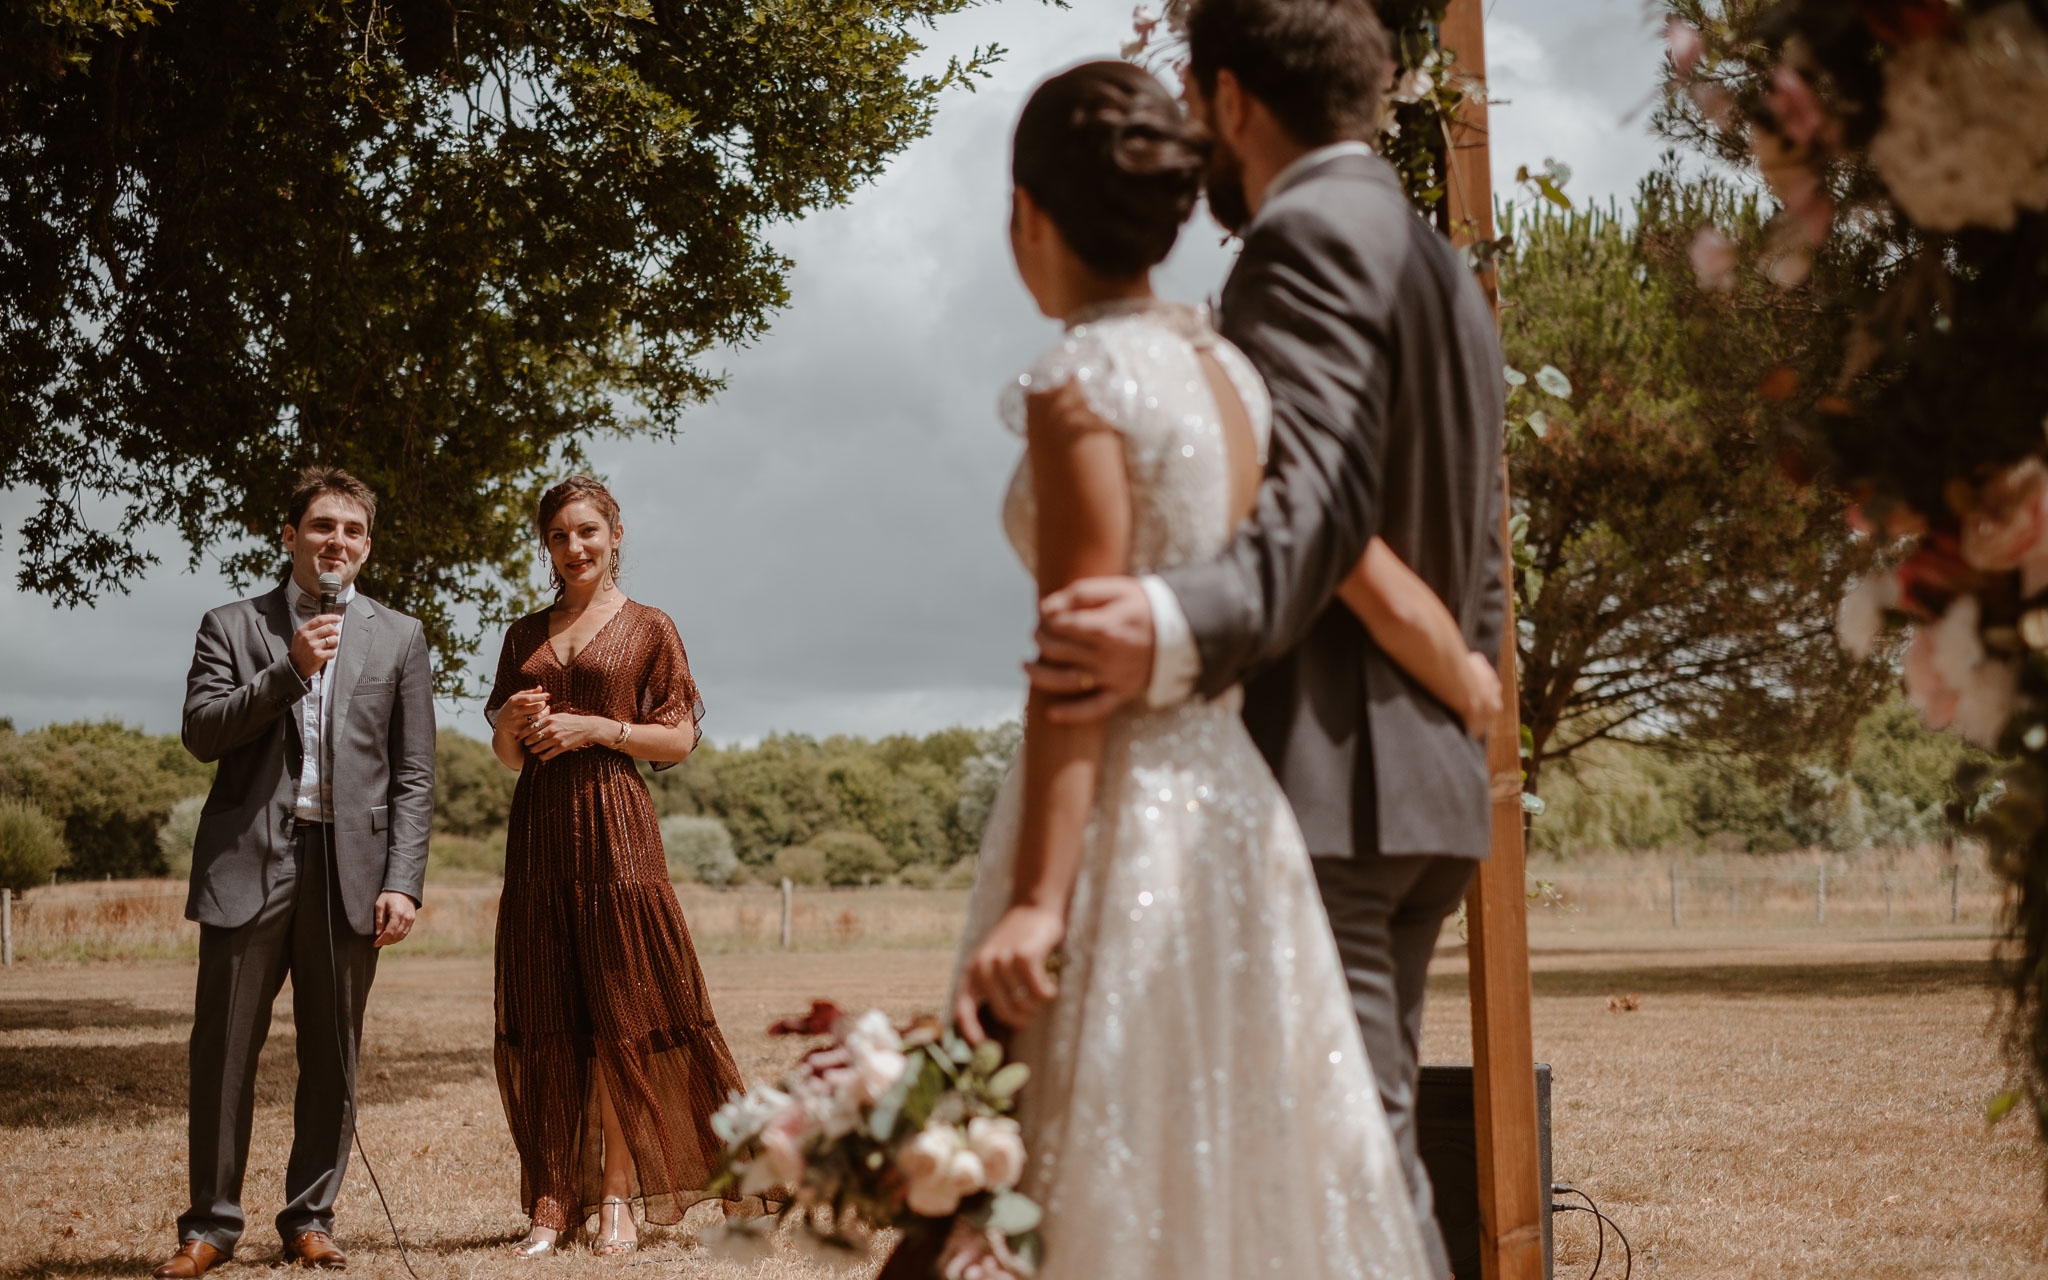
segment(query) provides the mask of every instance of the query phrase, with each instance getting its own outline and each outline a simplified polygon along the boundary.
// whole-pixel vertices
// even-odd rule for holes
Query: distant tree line
[[[964,884],[998,788],[1021,738],[1012,725],[870,739],[779,734],[747,747],[705,746],[675,770],[647,774],[675,878],[717,885],[788,877],[800,884]],[[1561,857],[1583,850],[1707,849],[1732,853],[1920,844],[1940,839],[1954,766],[1969,747],[1923,729],[1904,700],[1894,698],[1860,719],[1847,758],[1817,753],[1790,768],[1759,769],[1740,759],[1636,744],[1600,743],[1556,765],[1545,784],[1546,811],[1530,828],[1534,849]],[[110,723],[68,723],[22,734],[0,719],[0,883],[18,889],[60,880],[183,875],[211,770],[191,760],[174,735],[152,735]],[[447,729],[439,734],[435,834],[430,875],[502,875],[505,831],[516,779],[478,739]]]
[[[1020,730],[1013,724],[989,730],[950,729],[922,737],[857,738],[774,735],[751,747],[704,746],[679,768],[656,773],[644,766],[677,876],[713,883],[787,875],[801,883],[935,883],[976,849],[997,787],[1016,749]],[[57,877],[68,880],[183,875],[213,769],[193,761],[175,735],[154,735],[109,722],[63,724],[23,733],[0,718],[0,884],[23,890]],[[434,858],[459,871],[501,873],[506,826],[517,776],[496,760],[487,743],[446,728],[438,735]]]
[[[1846,763],[1817,754],[1792,767],[1761,770],[1738,759],[1624,743],[1596,743],[1555,768],[1544,789],[1545,811],[1529,828],[1534,850],[1562,858],[1587,850],[1698,850],[1727,853],[1776,853],[1804,847],[1837,851],[1922,845],[1943,839],[1945,810],[1957,800],[1951,779],[1960,760],[1981,755],[1955,737],[1927,732],[1903,697],[1894,696],[1858,721]]]

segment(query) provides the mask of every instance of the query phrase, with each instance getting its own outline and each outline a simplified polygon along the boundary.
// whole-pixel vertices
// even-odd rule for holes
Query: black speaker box
[[[1436,1218],[1447,1245],[1455,1280],[1481,1280],[1480,1236],[1473,1067],[1464,1064],[1423,1064],[1417,1101],[1417,1127],[1420,1155],[1432,1182]],[[1541,1184],[1540,1195],[1545,1277],[1552,1276],[1553,1248],[1551,1215],[1548,1210],[1552,1180],[1550,1066],[1540,1063],[1535,1065]]]

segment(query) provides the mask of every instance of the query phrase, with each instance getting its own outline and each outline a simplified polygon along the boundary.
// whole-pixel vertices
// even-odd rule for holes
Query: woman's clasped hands
[[[507,699],[500,714],[509,718],[510,729],[529,753],[544,762],[565,753],[610,740],[618,733],[617,722],[600,717],[552,712],[546,690],[534,688],[519,691]]]

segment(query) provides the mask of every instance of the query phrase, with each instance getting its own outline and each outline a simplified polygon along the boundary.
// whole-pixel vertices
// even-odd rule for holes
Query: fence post
[[[14,952],[12,918],[13,894],[12,889],[0,889],[0,965],[12,966]]]
[[[1827,870],[1824,863],[1819,869],[1817,878],[1816,901],[1816,916],[1817,924],[1825,925],[1827,894]]]
[[[1738,892],[1736,880],[1731,876],[1728,886],[1728,894],[1730,918],[1731,924],[1737,923],[1739,919]]]
[[[1959,923],[1960,873],[1960,863],[1951,863],[1949,870],[1951,893],[1951,924]]]
[[[793,884],[789,877],[782,877],[781,882],[781,909],[780,942],[781,949],[787,950],[792,948],[792,914]]]
[[[1679,880],[1677,868],[1673,865],[1669,870],[1671,923],[1674,929],[1681,927],[1681,914],[1679,890]]]
[[[1885,907],[1885,923],[1887,927],[1891,926],[1893,918],[1893,893],[1891,884],[1887,873],[1883,880],[1883,888]]]

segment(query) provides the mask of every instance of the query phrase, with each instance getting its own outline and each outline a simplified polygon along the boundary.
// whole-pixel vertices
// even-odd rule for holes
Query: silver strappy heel
[[[600,1256],[612,1256],[628,1254],[636,1251],[638,1246],[637,1232],[635,1238],[624,1238],[621,1233],[621,1226],[632,1221],[631,1202],[623,1197],[607,1196],[600,1201],[599,1232],[591,1243],[591,1253]]]

